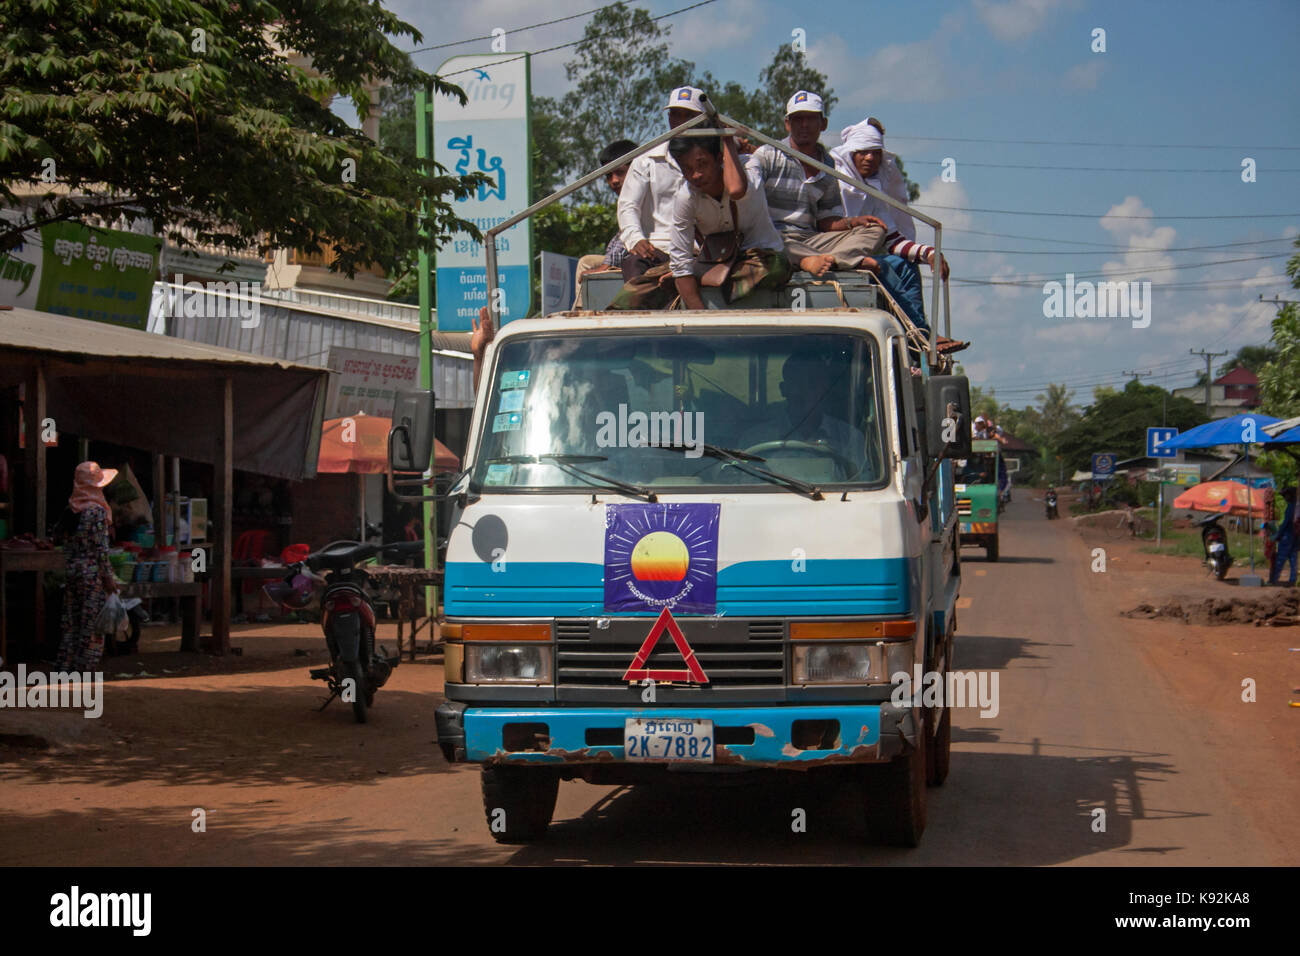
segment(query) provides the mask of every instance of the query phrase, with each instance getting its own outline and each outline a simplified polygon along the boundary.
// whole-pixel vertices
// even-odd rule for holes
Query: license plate
[[[1209,551],[1212,553],[1216,553],[1224,550],[1225,546],[1222,542],[1214,542],[1209,545]]]
[[[691,762],[712,763],[714,759],[713,721],[696,719],[638,719],[625,719],[625,759],[632,762]]]

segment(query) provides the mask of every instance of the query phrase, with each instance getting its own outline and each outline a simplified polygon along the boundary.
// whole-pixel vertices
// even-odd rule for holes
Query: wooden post
[[[165,457],[162,453],[154,451],[151,457],[153,490],[152,517],[154,529],[154,547],[160,549],[166,545],[165,472]]]
[[[233,483],[233,380],[227,376],[221,381],[221,422],[217,432],[213,499],[215,531],[213,538],[213,557],[211,566],[212,652],[216,654],[227,654],[230,648],[232,519],[233,511],[232,487]]]
[[[27,451],[34,507],[35,537],[44,538],[48,531],[47,510],[48,480],[46,448],[43,432],[47,411],[45,367],[38,362],[34,366],[24,407],[27,411],[26,434]],[[36,643],[45,639],[45,607],[44,574],[37,570],[34,585],[34,626]],[[0,587],[4,587],[3,576],[0,576]]]
[[[36,362],[28,379],[24,402],[26,474],[35,527],[23,529],[33,531],[37,538],[44,537],[47,531],[47,492],[46,449],[42,434],[43,423],[47,416],[46,385],[44,366]]]

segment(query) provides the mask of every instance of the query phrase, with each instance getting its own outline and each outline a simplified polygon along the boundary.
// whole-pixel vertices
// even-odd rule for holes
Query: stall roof
[[[60,431],[217,465],[217,437],[222,427],[224,379],[231,379],[233,411],[233,468],[290,479],[314,477],[327,382],[326,370],[63,315],[16,308],[0,311],[0,386],[26,382],[33,364],[45,367],[48,412]]]
[[[0,348],[21,349],[93,356],[99,359],[134,359],[165,363],[208,363],[261,366],[319,372],[316,368],[215,346],[197,343],[86,319],[21,308],[0,310]]]

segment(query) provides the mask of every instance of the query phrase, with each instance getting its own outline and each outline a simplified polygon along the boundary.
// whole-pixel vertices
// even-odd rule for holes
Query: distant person
[[[102,469],[97,462],[85,461],[77,466],[67,512],[59,525],[65,532],[66,588],[62,619],[62,637],[55,666],[58,671],[94,671],[98,669],[104,650],[104,635],[97,632],[96,623],[109,594],[119,590],[108,556],[110,541],[111,511],[102,490],[113,481],[118,473],[116,469]]]
[[[582,278],[589,273],[609,271],[621,271],[622,262],[627,250],[622,241],[621,233],[617,232],[609,241],[603,255],[594,254],[580,257],[576,268],[574,309],[582,309]],[[598,158],[598,167],[612,162],[635,148],[636,144],[629,139],[614,141],[604,149]],[[607,185],[613,192],[617,201],[631,165],[627,163],[612,170],[604,176]]]
[[[1297,564],[1300,557],[1300,518],[1297,514],[1297,493],[1295,487],[1290,487],[1281,492],[1286,505],[1284,515],[1273,538],[1276,550],[1270,571],[1269,584],[1278,584],[1283,566],[1289,563],[1290,569],[1288,584],[1294,586],[1297,580]]]

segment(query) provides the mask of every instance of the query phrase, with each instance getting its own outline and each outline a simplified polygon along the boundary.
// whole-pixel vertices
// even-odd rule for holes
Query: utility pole
[[[1189,349],[1189,354],[1204,356],[1206,363],[1206,395],[1205,404],[1207,417],[1212,418],[1211,393],[1211,382],[1212,378],[1211,365],[1213,357],[1227,356],[1229,352],[1217,353]]]
[[[1125,370],[1120,374],[1127,375],[1131,375],[1140,385],[1140,376],[1145,375],[1151,376],[1154,373],[1150,370]]]

